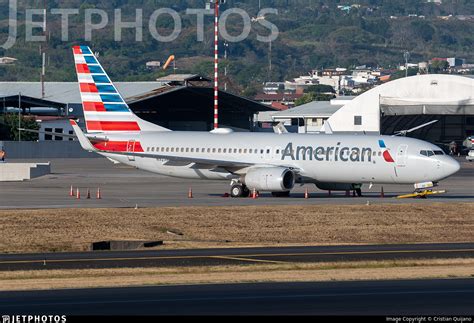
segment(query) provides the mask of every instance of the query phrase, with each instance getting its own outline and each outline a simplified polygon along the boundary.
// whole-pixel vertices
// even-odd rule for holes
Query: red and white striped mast
[[[219,65],[218,67],[219,59],[219,53],[218,55],[219,47],[219,0],[214,0],[215,4],[215,16],[214,31],[215,35],[214,48],[214,102],[214,129],[219,129],[219,115],[218,111],[219,99],[219,86],[218,77]]]

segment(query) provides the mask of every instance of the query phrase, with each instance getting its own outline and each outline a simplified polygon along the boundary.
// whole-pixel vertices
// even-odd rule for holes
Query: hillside
[[[269,44],[257,41],[257,35],[268,35],[268,29],[253,21],[249,37],[241,42],[228,44],[228,60],[222,63],[228,67],[228,84],[234,92],[250,95],[266,80],[281,80],[297,76],[315,68],[340,66],[347,67],[364,64],[389,67],[394,66],[403,61],[403,51],[410,50],[414,63],[435,57],[458,56],[474,64],[474,21],[462,16],[474,15],[474,0],[444,0],[442,5],[415,0],[362,0],[358,1],[316,0],[261,0],[262,7],[278,9],[278,15],[267,15],[266,19],[276,25],[279,30],[279,36],[272,44],[272,70],[269,72]],[[152,60],[164,61],[171,53],[177,57],[176,67],[179,74],[188,72],[212,75],[213,29],[211,16],[205,18],[204,41],[197,41],[196,15],[185,14],[188,8],[204,8],[205,0],[174,1],[170,0],[100,0],[94,1],[58,0],[48,1],[48,27],[49,31],[47,81],[75,81],[71,46],[78,44],[87,44],[100,53],[100,59],[112,78],[118,81],[153,80],[165,72],[146,69],[145,62]],[[32,81],[39,80],[41,60],[39,53],[39,42],[25,42],[25,8],[36,8],[41,1],[19,0],[19,33],[17,43],[9,50],[0,49],[0,57],[7,56],[19,59],[15,66],[0,66],[0,81]],[[154,39],[149,30],[149,18],[154,10],[168,7],[177,11],[182,21],[182,30],[178,38],[171,42],[160,42]],[[134,21],[136,8],[143,8],[143,41],[136,42],[133,30],[124,30],[122,42],[114,41],[114,8],[122,8],[123,21]],[[106,10],[110,22],[105,28],[93,32],[92,41],[84,42],[85,10],[92,8]],[[70,16],[69,41],[61,41],[61,16],[50,13],[53,8],[79,8],[79,14]],[[233,7],[244,9],[251,17],[256,17],[258,12],[258,0],[246,1],[228,0],[223,10]],[[8,0],[0,0],[0,45],[6,40],[8,32]],[[163,14],[158,21],[157,30],[162,35],[169,35],[173,29],[173,19]],[[242,18],[230,15],[227,25],[229,33],[235,35],[242,31]],[[224,56],[223,45],[220,52]]]

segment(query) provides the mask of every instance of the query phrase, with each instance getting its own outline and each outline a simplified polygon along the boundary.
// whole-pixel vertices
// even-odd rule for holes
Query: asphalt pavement
[[[279,247],[245,248],[200,249],[180,250],[153,250],[98,252],[27,254],[8,254],[0,255],[0,271],[31,270],[62,269],[107,268],[174,267],[239,265],[263,263],[277,264],[294,263],[338,262],[345,261],[366,261],[424,259],[474,258],[474,243],[453,243],[451,244],[404,244],[382,245],[330,246]]]
[[[447,279],[441,280],[359,281],[355,282],[232,284],[226,285],[159,286],[153,287],[63,290],[24,292],[0,292],[0,313],[7,314],[108,315],[474,315],[474,279]]]

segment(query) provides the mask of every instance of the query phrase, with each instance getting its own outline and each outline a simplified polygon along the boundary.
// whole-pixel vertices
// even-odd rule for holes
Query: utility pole
[[[19,101],[18,106],[19,110],[18,117],[18,140],[20,143],[21,139],[21,108],[21,91],[19,94]]]
[[[269,44],[269,77],[268,81],[271,81],[272,75],[272,41],[270,41]]]
[[[42,97],[44,100],[45,96],[45,78],[46,58],[46,49],[48,41],[47,28],[47,5],[46,0],[44,0],[44,20],[43,29],[45,38],[45,42],[44,46],[40,46],[40,54],[42,57],[42,67],[40,79],[41,79]]]
[[[229,44],[226,42],[224,42],[224,47],[225,51],[224,53],[225,63],[226,61],[224,68],[225,82],[224,86],[224,90],[227,91],[227,56],[227,51]]]
[[[406,76],[404,77],[408,77],[408,62],[410,58],[410,54],[409,51],[406,51],[404,52],[405,64],[406,62],[405,66]]]

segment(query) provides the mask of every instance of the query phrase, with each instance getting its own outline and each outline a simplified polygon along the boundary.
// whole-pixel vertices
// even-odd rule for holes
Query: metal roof
[[[275,113],[272,116],[273,119],[288,119],[292,118],[329,117],[331,116],[343,106],[341,105],[335,105],[328,101],[315,101],[287,110]]]
[[[208,78],[204,77],[197,74],[171,74],[157,79],[158,82],[166,83],[169,82],[176,82],[197,81],[212,81]]]
[[[78,83],[76,82],[45,82],[45,95],[44,100],[68,104],[80,104],[81,100]],[[41,98],[41,83],[37,82],[0,82],[0,97],[16,96],[20,93],[24,96],[35,98]],[[125,99],[143,94],[162,87],[162,84],[158,82],[116,82],[114,83],[118,90]]]

